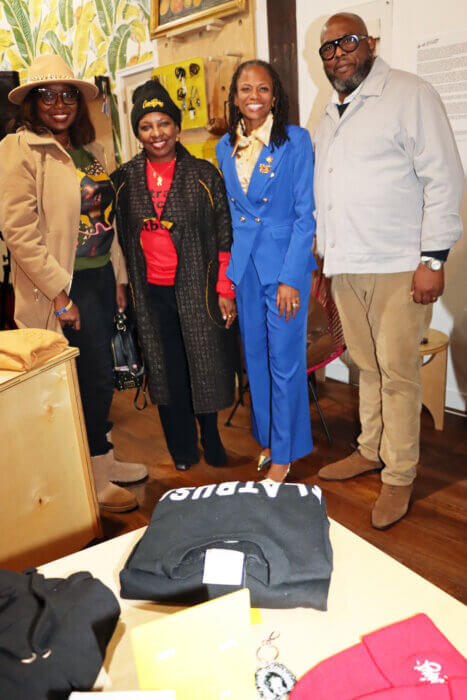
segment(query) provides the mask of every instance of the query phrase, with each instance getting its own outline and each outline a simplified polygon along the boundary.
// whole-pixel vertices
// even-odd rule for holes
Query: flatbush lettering
[[[250,494],[254,495],[264,493],[270,498],[276,498],[281,488],[294,488],[297,490],[299,497],[315,496],[321,503],[321,490],[316,486],[310,487],[304,484],[300,484],[286,483],[287,484],[248,481],[246,482],[233,481],[219,484],[214,484],[197,487],[184,487],[167,491],[161,498],[160,501],[168,498],[172,501],[182,501],[188,499],[193,500],[206,499],[215,496],[232,496],[236,494]]]

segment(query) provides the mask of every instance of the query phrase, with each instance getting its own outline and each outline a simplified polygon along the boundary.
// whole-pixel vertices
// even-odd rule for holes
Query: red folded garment
[[[387,690],[379,691],[368,695],[360,696],[360,700],[466,700],[467,696],[467,679],[454,679],[442,684],[430,684],[424,685],[420,684],[416,686],[408,687],[391,688]]]
[[[457,679],[454,679],[449,682],[449,686],[452,700],[465,700],[467,697],[467,678],[461,678]]]
[[[413,686],[419,683],[439,684],[451,677],[467,677],[467,663],[464,658],[438,629],[426,615],[420,614],[406,620],[364,636],[362,640],[380,670],[393,687],[406,686]]]
[[[426,615],[420,614],[364,636],[361,644],[352,647],[320,663],[305,674],[299,681],[290,695],[290,700],[355,700],[359,698],[366,700],[465,700],[467,696],[467,661],[436,627]]]
[[[404,686],[380,691],[363,696],[360,696],[360,700],[451,700],[451,696],[449,691],[448,684],[442,685],[429,685],[425,686],[419,685],[410,687]]]
[[[383,677],[363,644],[359,644],[325,660],[309,671],[296,685],[290,696],[290,700],[297,700],[303,698],[334,700],[351,700],[356,697],[368,694],[372,691],[391,687],[390,683]]]

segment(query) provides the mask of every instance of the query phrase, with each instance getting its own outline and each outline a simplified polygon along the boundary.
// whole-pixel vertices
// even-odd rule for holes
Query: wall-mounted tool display
[[[161,83],[168,91],[170,95],[182,111],[182,129],[191,129],[205,126],[208,118],[206,96],[204,63],[202,58],[193,58],[156,68],[153,72],[153,77],[157,77]]]

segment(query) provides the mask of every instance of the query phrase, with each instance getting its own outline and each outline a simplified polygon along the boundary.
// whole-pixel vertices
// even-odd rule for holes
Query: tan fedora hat
[[[46,84],[61,83],[73,85],[79,90],[85,99],[89,101],[97,97],[98,93],[98,89],[92,82],[80,80],[75,78],[70,68],[60,56],[51,54],[45,54],[36,58],[29,67],[28,76],[26,82],[12,90],[8,95],[8,99],[14,104],[21,105],[26,96],[33,88]]]

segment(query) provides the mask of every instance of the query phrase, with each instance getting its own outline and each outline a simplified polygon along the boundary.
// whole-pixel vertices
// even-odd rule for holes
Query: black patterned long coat
[[[194,413],[214,412],[231,405],[234,398],[234,370],[236,362],[237,334],[236,327],[226,330],[218,306],[216,287],[218,272],[218,252],[230,252],[232,239],[230,214],[223,179],[215,167],[207,161],[195,158],[181,145],[177,143],[177,157],[172,185],[160,218],[169,231],[178,256],[178,262],[175,280],[175,291],[184,344],[188,361]],[[149,297],[145,257],[140,242],[140,235],[145,219],[156,217],[146,178],[146,157],[143,151],[115,171],[111,176],[117,193],[117,226],[119,241],[126,259],[130,288],[135,308],[137,328],[148,377],[148,387],[152,402],[156,404],[170,404],[163,351],[156,317]]]

